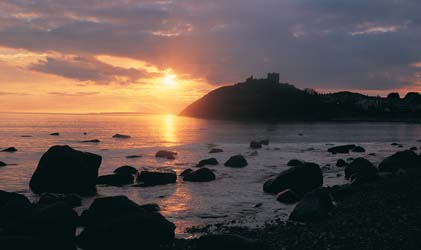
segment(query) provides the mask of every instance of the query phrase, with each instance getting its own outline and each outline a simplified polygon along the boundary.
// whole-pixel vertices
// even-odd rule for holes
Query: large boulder
[[[417,155],[414,151],[408,150],[404,150],[406,151],[400,151],[386,158],[380,163],[378,167],[379,171],[384,172],[394,172],[399,169],[403,169],[420,168],[421,166],[421,157]]]
[[[123,196],[118,196],[114,197],[97,198],[88,210],[82,216],[84,220],[86,227],[82,233],[78,237],[78,245],[82,248],[87,250],[94,249],[120,249],[124,250],[129,249],[133,249],[135,241],[143,249],[156,249],[163,245],[170,245],[174,239],[174,235],[175,225],[166,219],[161,214],[146,207],[142,207]]]
[[[302,195],[310,191],[323,185],[323,175],[321,171],[320,166],[314,163],[304,163],[298,166],[292,167],[282,172],[275,177],[268,180],[264,183],[263,188],[264,192],[269,193],[276,194],[285,190],[290,189],[297,193],[297,194]]]
[[[356,147],[356,145],[352,144],[347,144],[349,145],[344,145],[332,147],[328,149],[328,152],[335,154],[340,153],[348,153]]]
[[[290,215],[289,219],[294,221],[305,222],[309,222],[321,220],[326,218],[333,208],[333,204],[330,197],[329,192],[324,188],[319,188],[307,194],[303,198],[296,206]]]
[[[212,170],[211,170],[207,168],[201,168],[194,171],[184,175],[183,178],[184,181],[197,182],[207,182],[212,181],[216,179],[216,177]]]
[[[159,150],[155,155],[155,157],[159,158],[163,158],[171,160],[175,159],[175,157],[177,154],[177,152],[170,151],[164,150]]]
[[[296,159],[291,159],[293,160],[288,161],[287,166],[298,166],[303,164],[304,162],[300,160]]]
[[[217,165],[220,163],[216,160],[218,159],[212,158],[207,158],[209,159],[205,159],[200,161],[199,162],[196,166],[197,167],[202,167],[208,165]]]
[[[364,177],[369,178],[376,176],[377,170],[377,168],[368,160],[364,158],[360,157],[353,160],[345,169],[345,178],[350,180],[351,176],[356,175],[360,176],[360,178]]]
[[[118,168],[114,170],[114,173],[117,174],[123,174],[127,175],[134,174],[132,175],[137,174],[138,171],[137,170],[135,167],[125,165],[125,166],[118,167]]]
[[[248,164],[247,160],[243,156],[239,154],[240,155],[236,155],[229,158],[224,164],[227,167],[239,168],[247,166]]]
[[[137,181],[141,186],[148,186],[163,185],[172,183],[176,183],[177,176],[175,172],[171,170],[163,169],[156,169],[154,170],[143,170],[138,174]]]
[[[236,250],[234,249],[243,250],[258,250],[262,249],[262,248],[258,241],[253,239],[246,238],[238,235],[230,234],[212,234],[206,235],[200,237],[197,241],[197,250]]]
[[[292,190],[291,189],[287,189],[283,191],[282,190],[279,194],[278,192],[277,198],[276,196],[277,201],[287,204],[292,204],[298,202],[301,198],[299,195]]]
[[[76,207],[81,206],[82,202],[82,201],[81,197],[75,194],[61,194],[45,193],[41,195],[39,199],[38,204],[43,205],[51,205],[60,202],[62,202],[72,207]]]
[[[42,156],[34,173],[30,181],[30,187],[33,192],[38,193],[50,192],[51,193],[67,193],[88,194],[92,194],[96,191],[95,187],[97,182],[98,172],[102,160],[101,156],[95,154],[76,150],[66,145],[67,146],[53,146]]]
[[[96,184],[101,184],[111,186],[121,186],[131,184],[135,183],[134,182],[134,176],[131,174],[112,174],[108,175],[99,176]]]

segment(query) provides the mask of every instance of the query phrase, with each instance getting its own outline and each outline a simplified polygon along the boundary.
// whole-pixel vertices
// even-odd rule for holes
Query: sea
[[[76,209],[79,213],[88,207],[96,197],[123,195],[140,204],[157,203],[161,208],[161,213],[177,226],[176,233],[178,237],[184,238],[195,237],[189,228],[223,223],[239,226],[258,227],[271,220],[286,220],[295,205],[288,205],[277,202],[275,196],[263,192],[262,188],[264,181],[288,168],[287,162],[293,158],[320,164],[324,177],[324,187],[345,183],[343,168],[335,166],[337,160],[360,157],[365,157],[377,165],[385,157],[400,150],[421,146],[421,125],[413,123],[359,122],[338,123],[322,122],[261,123],[208,120],[160,114],[51,114],[0,113],[0,149],[12,146],[19,150],[14,153],[0,152],[0,160],[11,165],[0,167],[0,190],[23,193],[35,202],[39,197],[30,191],[28,184],[42,154],[54,145],[69,145],[76,149],[101,155],[103,159],[99,175],[111,174],[118,166],[129,165],[139,169],[164,167],[176,171],[178,175],[187,168],[193,168],[196,163],[202,159],[214,157],[219,161],[219,165],[209,166],[216,174],[216,181],[204,183],[183,182],[179,177],[177,183],[151,187],[136,187],[131,185],[120,187],[98,186],[97,196],[84,198],[82,206]],[[350,143],[359,145],[367,149],[365,153],[331,154],[326,151],[330,147]],[[225,167],[224,163],[231,155],[242,154],[249,163],[247,167],[238,169]],[[179,153],[174,161],[155,158],[155,153],[163,148]],[[250,140],[270,139],[269,145],[257,150],[249,149]],[[116,139],[111,137],[117,133],[130,135],[131,139]],[[209,150],[214,147],[224,149],[223,153],[209,154]],[[83,143],[82,140],[100,139],[100,143]],[[128,155],[141,155],[141,158],[127,159]],[[403,148],[391,145],[393,141],[402,144]],[[68,178],[64,171],[60,178]],[[61,136],[50,136],[57,131]]]

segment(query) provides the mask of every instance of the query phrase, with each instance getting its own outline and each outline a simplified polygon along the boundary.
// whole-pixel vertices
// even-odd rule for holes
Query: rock
[[[171,160],[175,159],[175,157],[177,154],[177,152],[170,151],[164,150],[159,150],[155,155],[155,157],[160,158],[165,158]]]
[[[0,151],[2,152],[6,152],[13,153],[19,151],[14,147],[9,147]]]
[[[374,156],[377,154],[375,153],[370,153],[367,155]]]
[[[400,144],[395,142],[390,144],[393,146],[398,146],[402,144]]]
[[[217,148],[213,148],[207,153],[218,153],[225,152],[221,149]]]
[[[150,205],[140,206],[132,201],[123,196],[97,198],[85,213],[83,213],[83,220],[86,226],[84,230],[78,237],[78,245],[82,248],[87,250],[100,249],[116,249],[127,250],[132,249],[137,244],[141,245],[141,249],[158,249],[162,245],[169,245],[173,243],[175,226],[159,213],[155,211],[156,207],[152,210]]]
[[[128,159],[139,158],[140,158],[143,156],[141,155],[130,155],[125,157]]]
[[[99,176],[96,184],[102,184],[112,186],[121,186],[131,184],[135,183],[134,182],[134,176],[131,174],[112,174],[108,175]]]
[[[278,192],[277,198],[276,196],[277,201],[288,204],[292,204],[295,203],[299,201],[301,197],[296,193],[292,190],[291,189],[287,189],[283,191],[282,190],[279,194]]]
[[[26,203],[30,203],[28,199],[23,195],[17,193],[9,192],[4,191],[0,190],[0,208],[7,204],[9,201],[16,200],[22,200]]]
[[[344,167],[348,165],[349,164],[342,159],[338,159],[336,163],[336,166],[339,167]]]
[[[181,176],[185,176],[191,173],[192,172],[194,171],[190,168],[186,169],[179,175]]]
[[[183,180],[185,181],[194,182],[207,182],[215,180],[216,178],[215,174],[209,169],[204,167],[196,170],[189,173],[187,173],[183,176]]]
[[[200,237],[197,241],[197,250],[236,250],[234,249],[243,250],[258,250],[262,249],[258,242],[258,241],[233,234],[211,234],[209,235],[205,235]]]
[[[321,220],[326,218],[333,208],[333,204],[329,195],[328,191],[324,188],[319,188],[307,194],[303,198],[296,206],[290,215],[289,219],[294,221],[305,222],[309,222]]]
[[[32,191],[39,194],[47,192],[52,193],[65,193],[88,194],[92,194],[96,192],[96,186],[99,168],[103,157],[92,153],[78,151],[68,146],[53,146],[45,153],[44,153],[39,162],[37,168],[32,176],[29,184]]]
[[[334,154],[339,153],[348,153],[357,146],[353,145],[355,144],[349,144],[347,145],[337,146],[329,148],[328,151],[329,152]]]
[[[22,138],[31,138],[33,136],[31,135],[21,135]]]
[[[257,149],[262,148],[262,144],[260,142],[256,141],[251,141],[250,144],[249,148],[250,147],[252,149]]]
[[[357,175],[361,178],[369,178],[369,179],[376,175],[377,171],[377,168],[368,160],[364,158],[360,157],[361,158],[357,158],[350,163],[345,169],[345,177],[346,179],[350,179],[352,175]]]
[[[228,167],[239,168],[244,167],[248,165],[247,160],[241,155],[237,155],[230,157],[224,164],[224,166]]]
[[[155,203],[150,203],[146,204],[140,205],[140,208],[144,209],[151,212],[159,212],[161,209],[159,205]]]
[[[49,135],[54,136],[59,136],[61,134],[57,132],[53,132],[55,133],[52,133]]]
[[[417,147],[411,147],[410,150],[415,151],[419,150],[418,149]]]
[[[300,160],[296,159],[291,159],[293,160],[288,161],[287,166],[298,166],[303,164],[304,162]]]
[[[46,193],[41,195],[39,199],[38,204],[45,205],[51,205],[60,202],[64,203],[72,207],[76,207],[81,206],[82,202],[82,201],[81,197],[75,194],[58,194]]]
[[[269,139],[264,139],[260,141],[261,146],[262,145],[267,145],[265,146],[269,145]]]
[[[354,192],[351,185],[349,184],[345,184],[343,185],[336,185],[330,188],[330,193],[333,199],[337,201],[343,200],[345,198],[349,196],[354,193]]]
[[[353,152],[355,152],[362,153],[366,151],[363,147],[359,146],[357,146],[353,148],[352,151]]]
[[[1,161],[0,162],[0,167],[8,166],[7,165],[7,164]]]
[[[100,143],[100,140],[98,139],[94,139],[90,140],[83,140],[82,143]]]
[[[408,150],[404,150],[406,151],[400,151],[386,158],[380,163],[378,167],[379,171],[386,172],[394,172],[400,168],[405,169],[417,168],[421,167],[421,158],[414,151]]]
[[[118,133],[114,135],[113,134],[112,138],[123,139],[127,139],[131,138],[131,136],[122,134],[118,134]]]
[[[290,189],[299,194],[299,195],[303,195],[308,192],[323,185],[323,176],[321,171],[320,166],[314,163],[305,163],[298,166],[292,167],[282,172],[275,177],[268,180],[264,183],[263,188],[264,192],[269,193],[276,194],[285,190]]]
[[[114,171],[115,174],[119,174],[132,175],[137,174],[137,172],[138,172],[136,168],[135,168],[131,166],[125,165],[120,167],[119,167],[116,169]]]
[[[199,162],[196,166],[197,167],[202,167],[206,165],[217,165],[220,163],[214,158],[207,158],[209,159],[205,159],[200,161]]]
[[[142,170],[138,175],[137,181],[140,183],[140,186],[148,186],[163,185],[172,183],[176,183],[176,181],[177,177],[175,172],[171,170],[159,171],[161,170]]]

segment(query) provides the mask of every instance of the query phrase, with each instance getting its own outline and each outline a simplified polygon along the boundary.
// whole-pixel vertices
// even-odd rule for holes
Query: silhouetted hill
[[[414,119],[421,117],[421,96],[417,93],[408,93],[402,100],[397,93],[391,93],[387,98],[367,96],[358,93],[346,92],[340,92],[328,94],[319,94],[310,89],[301,90],[287,83],[279,83],[279,75],[272,73],[265,79],[255,79],[251,77],[244,82],[229,86],[222,87],[212,91],[190,105],[179,114],[185,116],[214,119],[243,120],[362,120],[388,119],[392,120],[399,119]]]

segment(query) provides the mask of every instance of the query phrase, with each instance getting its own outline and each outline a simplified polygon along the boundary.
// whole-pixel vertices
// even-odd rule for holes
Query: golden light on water
[[[170,114],[166,114],[164,120],[162,127],[163,134],[164,138],[164,141],[167,143],[173,143],[177,142],[177,139],[175,131],[176,130],[175,126],[174,115]]]

